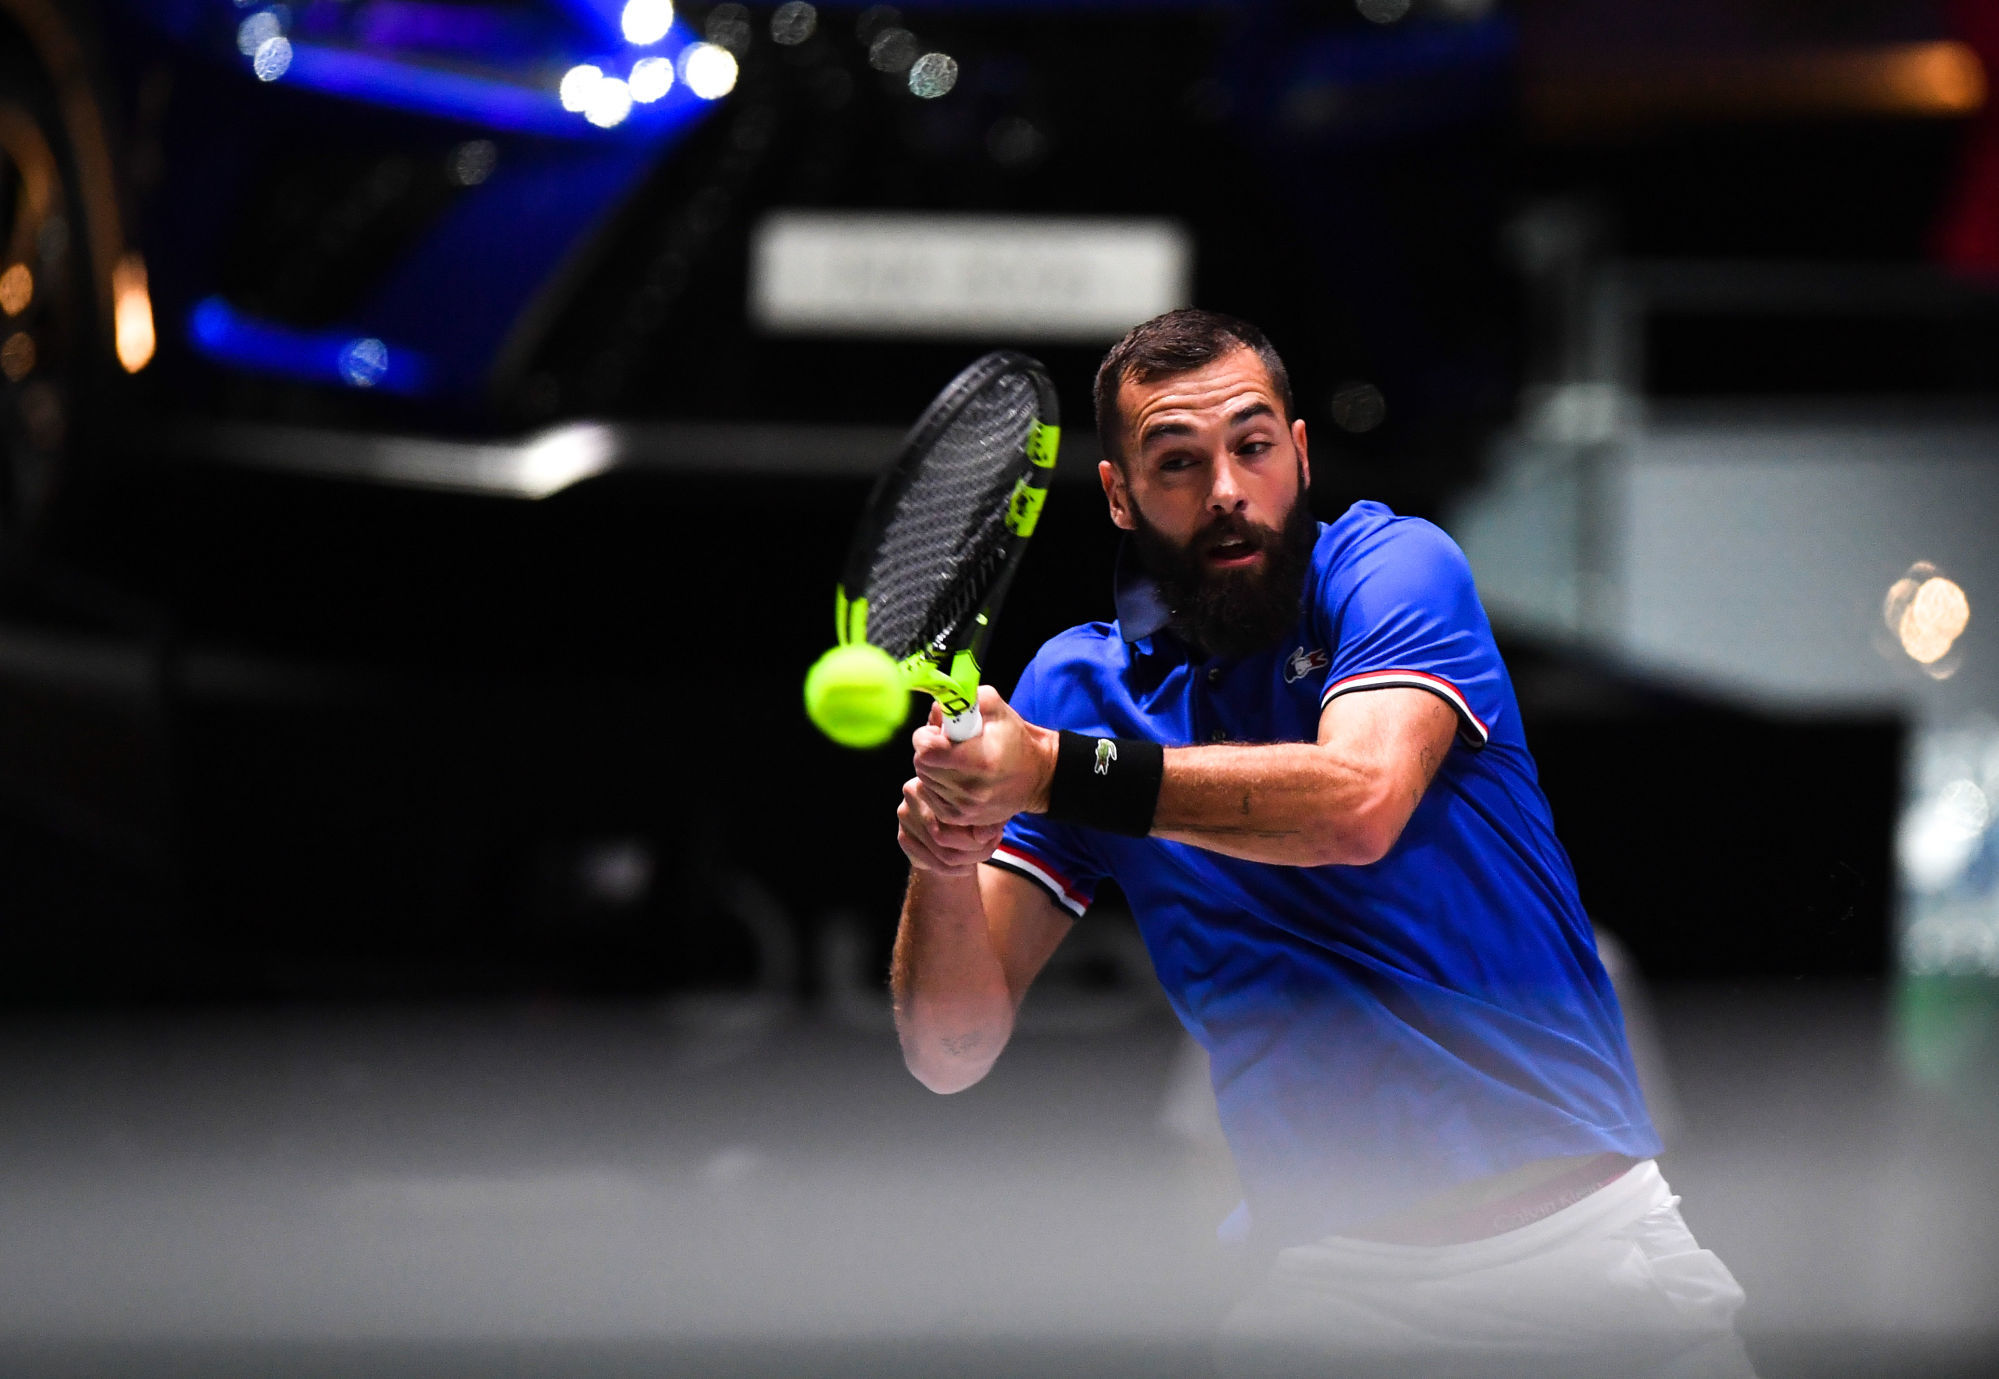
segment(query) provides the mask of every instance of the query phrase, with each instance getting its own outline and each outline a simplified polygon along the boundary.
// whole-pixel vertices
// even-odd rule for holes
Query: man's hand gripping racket
[[[804,682],[807,716],[834,741],[857,749],[883,745],[907,718],[910,691],[930,693],[942,710],[944,731],[955,742],[977,737],[983,728],[978,702],[980,660],[998,610],[1039,518],[1056,458],[1060,422],[1054,390],[1041,364],[1023,354],[1001,351],[981,357],[956,377],[925,410],[876,484],[856,530],[836,596],[836,646],[816,661]]]

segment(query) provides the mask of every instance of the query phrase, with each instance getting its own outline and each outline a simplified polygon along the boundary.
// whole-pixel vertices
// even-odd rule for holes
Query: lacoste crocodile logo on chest
[[[1330,663],[1329,653],[1322,648],[1306,649],[1300,645],[1286,660],[1284,673],[1286,684],[1293,683],[1313,671],[1325,669]]]

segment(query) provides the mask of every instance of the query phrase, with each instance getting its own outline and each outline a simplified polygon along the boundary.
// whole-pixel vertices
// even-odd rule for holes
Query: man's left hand
[[[1056,758],[1058,733],[1026,722],[988,685],[978,691],[983,730],[979,737],[955,744],[943,733],[941,709],[933,705],[929,722],[913,734],[915,774],[925,788],[936,817],[944,823],[976,826],[1001,824],[1017,813],[1045,811]]]

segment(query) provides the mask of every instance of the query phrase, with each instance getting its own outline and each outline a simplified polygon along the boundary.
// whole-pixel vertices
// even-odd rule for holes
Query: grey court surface
[[[934,1098],[906,1077],[880,1012],[811,1013],[744,999],[624,1005],[543,1004],[15,1014],[0,1022],[0,1375],[527,1375],[1198,1374],[1242,1270],[1213,1244],[1213,1225],[1234,1201],[1182,1037],[1155,1008],[1078,1014],[1024,1032],[987,1084],[956,1098]],[[1999,1121],[1977,1063],[1939,1077],[1937,1059],[1980,1049],[1978,1025],[1927,1063],[1907,1053],[1884,987],[1700,989],[1654,993],[1677,1128],[1664,1166],[1697,1233],[1729,1262],[1752,1296],[1744,1327],[1765,1376],[1999,1373]]]

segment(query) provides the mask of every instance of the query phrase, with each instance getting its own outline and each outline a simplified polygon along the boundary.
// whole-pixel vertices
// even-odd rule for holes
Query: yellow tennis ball
[[[809,670],[804,687],[805,706],[809,719],[836,743],[856,749],[877,747],[888,741],[909,715],[909,694],[895,661],[885,652],[871,644],[855,643],[828,650]]]

